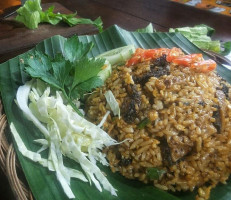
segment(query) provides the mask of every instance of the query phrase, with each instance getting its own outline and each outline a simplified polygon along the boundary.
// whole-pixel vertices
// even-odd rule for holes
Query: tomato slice
[[[143,54],[143,58],[146,59],[151,59],[155,57],[156,51],[155,49],[148,49],[144,51]]]
[[[166,59],[168,62],[172,62],[178,65],[189,67],[193,69],[198,72],[208,72],[213,70],[217,67],[215,61],[211,60],[204,60],[202,54],[196,54],[184,55],[181,49],[175,47],[171,49],[166,48],[152,49],[147,49],[137,48],[133,56],[127,61],[126,66],[130,66],[147,60],[156,59],[164,55],[164,54],[167,55]]]
[[[170,62],[174,59],[178,57],[183,54],[182,50],[178,48],[174,47],[169,51],[169,52],[166,58],[167,61]]]
[[[164,55],[166,55],[167,56],[171,50],[172,49],[164,48],[158,48],[160,49],[156,49],[155,58],[158,58]]]
[[[203,60],[198,62],[192,63],[191,68],[196,70],[198,72],[209,72],[215,69],[216,67],[216,62],[210,59],[208,60]]]
[[[133,56],[133,57],[129,59],[126,63],[126,66],[129,66],[139,63],[141,60],[140,56]]]
[[[173,59],[172,62],[179,65],[188,66],[192,64],[193,63],[198,62],[203,60],[203,58],[202,54],[189,54],[191,55],[186,55],[180,56],[176,58]]]
[[[137,48],[133,56],[134,57],[132,57],[127,61],[126,65],[129,66],[136,64],[143,61],[148,60],[155,59],[165,54],[166,54],[167,56],[170,51],[171,50],[167,48],[151,49],[147,49]]]

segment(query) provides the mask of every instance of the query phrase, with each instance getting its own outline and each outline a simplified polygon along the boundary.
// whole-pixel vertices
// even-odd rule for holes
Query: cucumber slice
[[[104,69],[100,71],[97,75],[103,80],[104,83],[106,79],[111,75],[112,69],[111,65],[107,59],[105,62]]]
[[[121,47],[114,49],[111,50],[103,53],[97,56],[96,58],[104,58],[109,61],[110,64],[113,65],[118,65],[126,62],[132,55],[135,51],[135,46],[133,45],[129,45],[127,46]]]

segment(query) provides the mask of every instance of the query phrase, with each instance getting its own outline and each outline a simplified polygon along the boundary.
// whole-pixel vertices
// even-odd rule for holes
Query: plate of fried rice
[[[85,113],[85,119],[96,125],[102,124],[102,128],[117,144],[103,148],[102,154],[108,160],[108,167],[98,162],[96,163],[102,173],[115,189],[117,196],[103,189],[99,191],[91,181],[85,182],[73,178],[68,184],[77,200],[132,200],[137,199],[154,200],[158,199],[165,200],[215,200],[219,199],[226,200],[231,199],[231,84],[231,71],[212,60],[199,49],[179,33],[141,33],[127,31],[115,25],[96,35],[77,36],[82,43],[94,42],[94,47],[87,57],[92,58],[108,51],[130,45],[134,45],[135,51],[131,56],[118,64],[112,66],[111,73],[102,86],[97,88],[83,98],[79,104]],[[1,96],[9,125],[13,123],[21,139],[29,151],[38,152],[41,146],[32,141],[41,139],[41,131],[30,121],[23,114],[16,104],[15,99],[17,89],[29,80],[28,74],[26,74],[20,59],[26,56],[28,52],[0,65],[0,80]],[[54,173],[23,156],[13,138],[14,147],[31,191],[37,200],[49,199],[62,200],[67,198]],[[40,51],[52,57],[63,52],[66,39],[61,36],[55,36],[40,43],[29,52]],[[81,167],[63,154],[63,166],[81,171]],[[41,154],[42,158],[47,155],[49,151],[45,151]],[[89,156],[86,150],[85,157]]]
[[[168,49],[161,48],[145,50],[137,48],[133,57],[123,66],[115,66],[105,85],[90,96],[87,101],[87,115],[89,119],[97,124],[106,113],[109,108],[104,94],[108,90],[112,91],[119,105],[121,116],[116,116],[111,113],[104,124],[104,129],[121,144],[106,149],[107,156],[112,172],[118,172],[129,179],[135,179],[147,183],[151,183],[156,187],[174,192],[179,191],[192,191],[196,188],[198,189],[197,200],[208,199],[210,194],[210,190],[219,183],[225,184],[231,172],[231,104],[230,100],[231,96],[230,84],[220,77],[215,70],[215,62],[210,60],[201,62],[201,54],[186,55],[179,49]]]

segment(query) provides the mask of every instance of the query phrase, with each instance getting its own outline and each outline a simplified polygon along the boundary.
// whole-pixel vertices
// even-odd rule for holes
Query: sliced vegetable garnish
[[[147,49],[137,48],[134,54],[126,63],[127,66],[129,66],[148,60],[155,59],[165,54],[166,55],[168,55],[170,51],[171,50],[167,48],[151,49]]]
[[[154,167],[152,168],[148,168],[147,171],[147,177],[151,180],[159,180],[164,173],[165,175],[166,171],[165,170]]]
[[[112,92],[111,90],[107,90],[109,91],[105,92],[105,95],[104,93],[107,102],[111,109],[114,115],[119,117],[120,119],[120,110],[119,105],[115,98],[115,97]]]
[[[105,82],[107,78],[111,75],[112,69],[111,65],[108,60],[106,60],[104,66],[103,65],[102,70],[96,75],[99,76],[103,81],[104,82]]]
[[[194,69],[199,72],[206,72],[213,71],[216,67],[216,62],[210,59],[208,60],[204,60],[197,62],[192,63],[190,67]]]
[[[203,58],[202,54],[191,54],[189,55],[185,55],[173,57],[171,61],[169,58],[169,62],[170,61],[180,65],[187,66],[190,64],[204,60],[203,59]]]
[[[203,72],[205,73],[211,71],[213,71],[216,67],[216,62],[210,59],[208,60],[204,60],[202,54],[189,54],[191,55],[180,56],[176,58],[173,59],[172,62],[179,65],[187,67],[189,67],[195,71],[199,72]]]
[[[151,121],[150,122],[149,118],[145,118],[138,124],[138,128],[141,129],[145,128],[145,126],[149,124]]]
[[[172,49],[163,48],[155,49],[144,49],[138,48],[133,56],[127,61],[126,66],[130,66],[144,61],[153,60],[158,58],[166,54],[166,58],[167,62],[171,62],[181,66],[189,67],[195,71],[205,73],[213,70],[217,67],[215,61],[211,60],[204,60],[202,54],[196,54],[184,55],[181,49],[173,47]]]
[[[96,58],[103,58],[107,60],[108,60],[111,65],[118,65],[122,63],[125,63],[132,55],[135,51],[135,49],[134,45],[130,45],[122,47],[121,47],[108,51],[97,56]]]
[[[171,50],[170,48],[170,50],[166,55],[166,59],[169,63],[170,62],[174,59],[178,57],[183,54],[182,50],[178,48],[173,47]]]
[[[43,133],[45,139],[37,140],[37,142],[44,144],[49,148],[49,154],[47,159],[42,159],[39,153],[30,152],[23,147],[23,143],[20,138],[13,129],[16,136],[16,141],[22,154],[36,162],[38,162],[52,170],[56,171],[57,178],[66,194],[69,198],[75,198],[75,197],[70,188],[70,178],[73,177],[86,181],[86,179],[82,173],[74,170],[70,170],[63,165],[63,156],[64,155],[80,164],[87,177],[89,182],[93,182],[98,190],[102,191],[101,185],[106,190],[108,190],[112,195],[116,195],[116,190],[109,182],[95,163],[98,161],[104,165],[108,165],[105,155],[101,151],[104,147],[116,144],[116,141],[112,139],[109,135],[97,126],[91,123],[76,113],[72,107],[64,104],[63,100],[59,92],[56,92],[56,96],[51,96],[49,87],[41,94],[41,88],[34,88],[32,80],[24,85],[19,87],[16,98],[19,107],[28,119],[32,121],[37,128]],[[28,98],[30,98],[30,102],[28,107]]]

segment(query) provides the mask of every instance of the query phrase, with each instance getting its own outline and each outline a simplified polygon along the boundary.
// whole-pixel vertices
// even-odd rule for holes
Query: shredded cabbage
[[[35,124],[44,135],[45,139],[39,139],[34,141],[43,146],[37,153],[27,150],[21,139],[13,125],[11,127],[13,133],[20,151],[23,155],[36,162],[38,162],[52,171],[56,171],[57,178],[66,194],[70,198],[75,198],[75,197],[70,188],[70,178],[72,177],[87,181],[83,173],[76,170],[65,167],[63,163],[63,155],[68,157],[79,163],[90,183],[93,182],[98,190],[102,192],[102,187],[116,197],[116,189],[112,186],[96,164],[97,160],[104,165],[108,165],[105,154],[100,151],[106,146],[117,144],[115,140],[110,137],[107,133],[100,128],[106,119],[109,113],[106,114],[101,123],[97,126],[83,118],[75,112],[71,106],[65,105],[59,92],[56,92],[56,96],[51,96],[49,86],[42,94],[40,88],[36,88],[31,80],[18,89],[16,97],[17,104],[27,118]],[[49,155],[47,159],[42,159],[39,153],[48,148],[49,150]],[[30,98],[30,104],[27,103]]]
[[[107,90],[109,91],[106,91],[104,95],[108,104],[110,107],[114,115],[119,117],[120,119],[120,110],[119,105],[114,96],[111,90]]]

